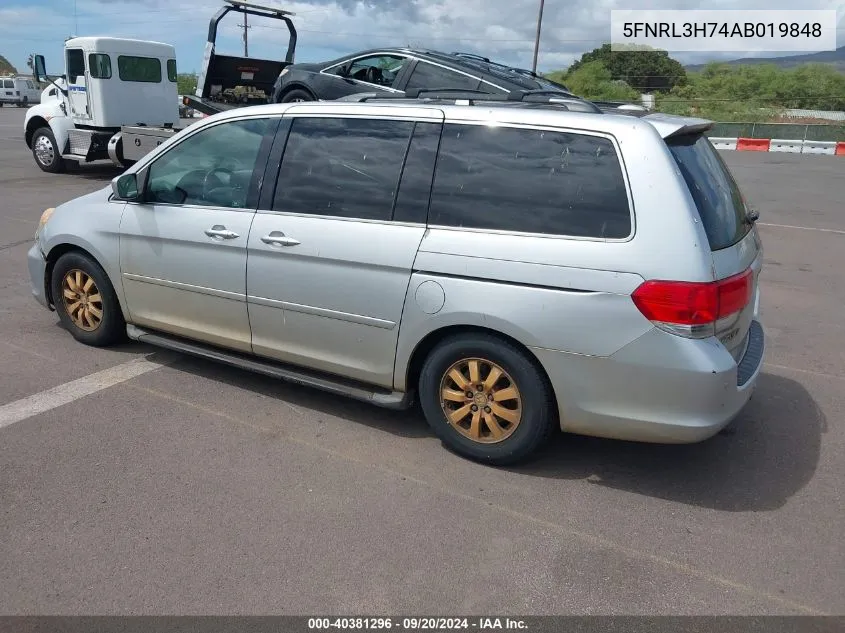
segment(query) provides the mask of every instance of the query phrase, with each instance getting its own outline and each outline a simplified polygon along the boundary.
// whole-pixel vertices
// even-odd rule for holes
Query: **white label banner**
[[[611,10],[611,50],[628,50],[637,46],[645,46],[673,52],[812,52],[837,50],[837,10]]]

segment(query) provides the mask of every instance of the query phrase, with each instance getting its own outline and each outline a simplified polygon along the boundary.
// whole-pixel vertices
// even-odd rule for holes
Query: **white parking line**
[[[809,227],[805,227],[792,225],[788,225],[768,223],[757,222],[758,225],[771,227],[793,229],[813,231],[830,233],[837,234],[845,234],[845,230],[839,230],[823,228]]]
[[[164,366],[164,363],[154,362],[144,358],[139,358],[121,364],[15,401],[4,405],[0,406],[0,429],[56,408]]]

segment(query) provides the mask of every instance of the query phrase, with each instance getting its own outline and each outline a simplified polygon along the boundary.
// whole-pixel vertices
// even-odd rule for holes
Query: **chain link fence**
[[[817,141],[845,142],[845,125],[827,124],[756,123],[716,123],[707,133],[708,137],[741,138],[782,139]]]

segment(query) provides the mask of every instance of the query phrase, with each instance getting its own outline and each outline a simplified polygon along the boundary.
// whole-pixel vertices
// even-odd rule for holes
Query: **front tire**
[[[102,347],[112,345],[124,339],[126,324],[113,287],[106,273],[98,263],[88,256],[79,252],[69,252],[61,256],[53,267],[51,281],[52,298],[60,321],[76,340],[89,346]]]
[[[32,141],[32,150],[33,156],[37,164],[43,171],[51,173],[59,173],[65,171],[67,165],[66,161],[62,157],[56,141],[55,137],[50,128],[44,127],[38,129],[33,136]]]
[[[307,102],[316,100],[308,91],[300,89],[294,89],[284,94],[281,100],[281,103],[299,102]]]
[[[553,394],[547,378],[527,354],[509,342],[491,335],[479,334],[459,335],[445,339],[432,350],[424,362],[418,385],[422,409],[431,428],[447,447],[459,454],[476,461],[501,466],[525,461],[536,452],[549,436],[555,421]]]

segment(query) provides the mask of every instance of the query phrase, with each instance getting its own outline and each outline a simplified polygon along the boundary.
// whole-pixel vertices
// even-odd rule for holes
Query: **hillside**
[[[4,56],[0,55],[0,75],[17,74],[17,70]]]
[[[791,68],[808,63],[823,63],[831,65],[841,72],[845,72],[845,45],[833,51],[824,51],[820,52],[779,57],[755,58],[741,58],[724,62],[725,63],[731,65],[774,64],[781,68]],[[704,68],[705,64],[697,64],[685,66],[686,70],[691,71],[699,71]]]

